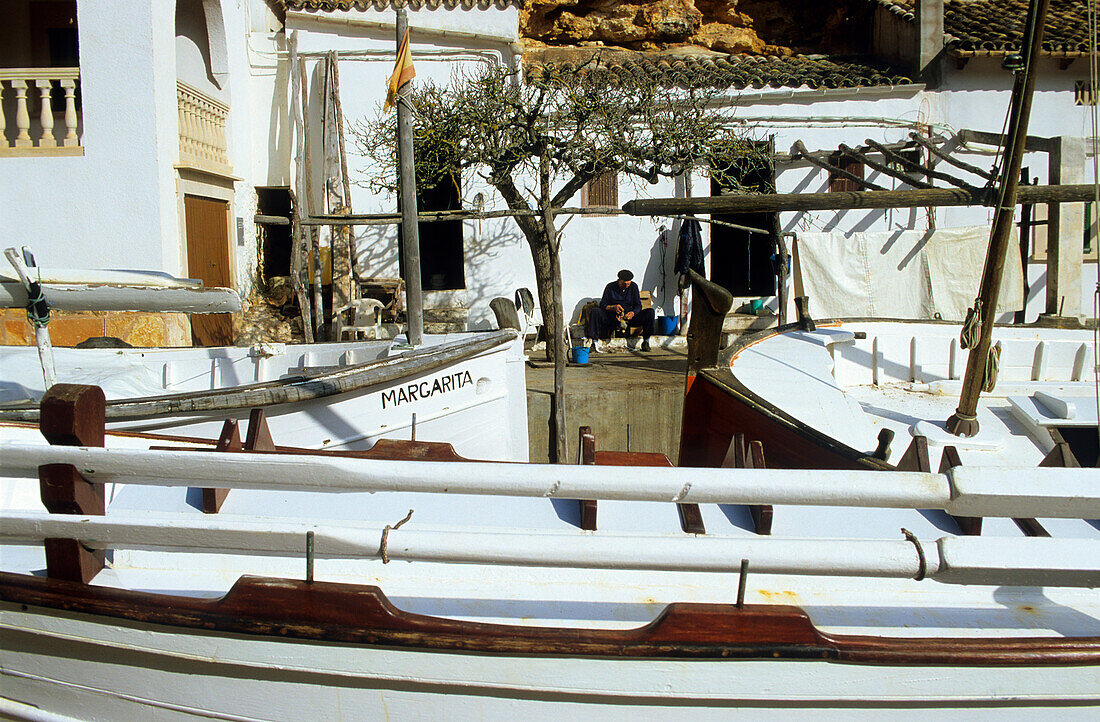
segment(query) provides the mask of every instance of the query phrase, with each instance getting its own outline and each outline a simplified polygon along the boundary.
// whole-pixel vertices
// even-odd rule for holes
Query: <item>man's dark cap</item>
[[[617,277],[619,280],[626,281],[630,281],[633,279],[634,275],[630,270],[625,269],[618,271]]]

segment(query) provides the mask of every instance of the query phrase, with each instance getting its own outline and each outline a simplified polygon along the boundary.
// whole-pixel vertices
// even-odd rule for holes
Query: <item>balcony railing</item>
[[[0,68],[0,156],[83,155],[80,139],[80,115],[77,109],[77,97],[79,86],[79,67],[65,68]]]
[[[231,175],[231,170],[227,154],[226,121],[229,110],[228,106],[181,82],[177,82],[177,90],[179,121],[179,161],[181,166],[203,170],[223,175]]]

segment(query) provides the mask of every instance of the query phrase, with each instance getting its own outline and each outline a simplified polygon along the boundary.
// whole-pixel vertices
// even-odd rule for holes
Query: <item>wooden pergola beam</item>
[[[883,191],[851,191],[826,193],[760,194],[730,195],[683,198],[638,199],[627,202],[622,208],[627,214],[641,216],[679,214],[723,214],[736,213],[905,208],[933,206],[990,206],[996,201],[986,189],[967,190],[959,188],[943,189],[927,189]],[[1036,203],[1067,203],[1092,201],[1095,191],[1091,184],[1045,185],[1020,187],[1016,201],[1021,204]]]
[[[961,169],[977,175],[987,180],[991,180],[996,177],[994,173],[990,171],[964,162],[944,152],[929,139],[915,132],[911,132],[910,137],[913,141],[927,149],[933,155],[941,160]]]
[[[859,150],[851,148],[845,144],[840,144],[839,148],[841,152],[884,174],[892,177],[917,188],[926,189],[930,189],[934,187],[932,184],[912,177],[906,173],[897,170],[885,164],[873,160],[865,153]]]
[[[804,159],[814,165],[836,175],[854,182],[866,189],[875,190],[885,190],[885,189],[842,168],[820,159],[816,157],[808,151],[802,141],[798,139],[793,148],[794,152],[791,158],[798,159]]]
[[[928,177],[942,180],[955,186],[969,190],[975,187],[954,176],[924,166],[909,159],[904,156],[889,149],[869,138],[865,142],[868,146],[877,150],[882,153],[887,161],[899,163],[911,172],[923,174]]]

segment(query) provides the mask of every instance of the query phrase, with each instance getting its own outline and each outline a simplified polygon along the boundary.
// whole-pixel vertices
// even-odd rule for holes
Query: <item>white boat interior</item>
[[[316,531],[316,575],[327,581],[377,584],[404,610],[455,618],[526,625],[631,627],[650,621],[665,604],[683,601],[729,603],[736,598],[740,560],[751,561],[747,601],[799,604],[822,630],[892,636],[1100,635],[1100,598],[1088,587],[1100,585],[1100,522],[1080,517],[1100,517],[1100,496],[1081,470],[1043,469],[1043,488],[1034,490],[1035,470],[997,476],[867,472],[718,469],[693,469],[686,487],[683,469],[390,461],[322,456],[223,454],[206,451],[147,450],[149,438],[110,435],[107,449],[46,446],[32,426],[4,425],[0,467],[4,480],[3,570],[40,575],[46,567],[41,543],[27,543],[29,536],[81,534],[95,546],[113,549],[110,564],[94,578],[94,585],[208,597],[224,594],[242,574],[301,578],[305,569],[305,534]],[[44,463],[71,463],[108,486],[106,517],[47,515],[38,496],[37,467]],[[683,534],[673,501],[700,502],[706,535]],[[988,514],[983,537],[958,537],[946,511]],[[756,535],[745,502],[777,501],[771,536]],[[202,514],[198,486],[217,483],[233,487],[218,515]],[[1031,511],[1041,518],[1053,538],[1025,539],[1008,517]],[[577,498],[598,498],[598,532],[580,531]],[[923,550],[924,563],[901,530],[910,530]],[[177,447],[181,442],[153,440],[154,446]],[[388,545],[388,565],[380,551]]]
[[[179,717],[294,719],[307,708],[319,719],[339,719],[350,704],[373,713],[431,708],[468,717],[471,706],[489,715],[506,714],[534,701],[542,713],[602,710],[625,718],[640,705],[688,705],[703,718],[721,719],[731,705],[809,710],[827,706],[903,709],[980,705],[999,710],[1050,707],[1081,711],[1099,703],[1100,594],[1100,495],[1091,471],[1079,469],[1005,470],[993,475],[962,467],[943,473],[600,466],[381,460],[329,453],[222,453],[192,441],[108,432],[105,448],[48,446],[33,425],[1,424],[0,429],[0,623],[6,694],[78,717],[87,708],[130,717],[167,709]],[[45,539],[78,539],[85,550],[105,550],[106,564],[86,586],[67,586],[70,602],[116,590],[153,595],[142,613],[171,615],[192,604],[236,604],[243,594],[290,594],[297,616],[281,632],[239,633],[44,607],[15,600],[22,579],[48,582]],[[469,652],[474,635],[442,650],[405,644],[295,638],[295,629],[309,629],[315,605],[348,585],[345,603],[378,625],[365,597],[376,586],[397,611],[396,624],[506,624],[468,630],[519,640],[529,632],[559,645],[550,653]],[[40,497],[39,468],[52,463],[73,465],[86,480],[105,484],[105,515],[47,513]],[[569,642],[590,634],[624,634],[627,641],[660,629],[682,640],[643,657],[592,654]],[[716,632],[705,624],[673,622],[669,605],[697,603],[741,640],[731,658],[701,653]],[[899,645],[936,650],[925,662],[839,662],[828,656],[854,638],[871,650]],[[969,644],[1047,646],[1063,660],[1047,667],[1026,654],[992,670],[977,652],[949,661]],[[784,627],[743,615],[805,616],[825,641],[821,650],[784,642]],[[706,534],[682,532],[675,502],[699,503]],[[947,512],[986,515],[982,537],[960,537]],[[1007,516],[1035,512],[1052,537],[1026,538]],[[771,535],[756,534],[750,505],[775,501]],[[202,489],[214,484],[230,489],[218,514],[202,512]],[[579,499],[597,499],[597,530],[582,531]],[[273,680],[295,700],[272,708],[267,702]],[[126,674],[101,677],[101,669],[125,669]]]
[[[945,423],[957,407],[968,353],[959,343],[960,324],[910,321],[847,320],[817,324],[816,331],[794,330],[764,335],[734,351],[729,363],[735,378],[761,400],[860,452],[873,452],[881,429],[891,429],[895,434],[889,461],[896,461],[915,435],[927,438],[932,469],[938,468],[944,446],[955,446],[963,464],[1005,467],[1036,467],[1055,446],[1048,429],[1056,429],[1065,436],[1090,432],[1095,447],[1098,408],[1095,340],[1093,331],[1019,326],[995,327],[994,346],[1000,349],[999,373],[994,390],[982,393],[978,409],[979,433],[972,437],[957,437],[945,431]]]
[[[477,458],[526,461],[528,452],[523,347],[518,335],[508,330],[480,333],[430,335],[415,349],[399,339],[303,345],[271,343],[249,347],[82,349],[54,349],[54,365],[58,383],[99,385],[107,400],[107,420],[115,428],[216,438],[226,418],[246,419],[251,408],[263,407],[274,432],[295,447],[368,449],[380,438],[415,438],[452,443],[459,453]],[[32,347],[2,347],[0,359],[0,420],[36,420],[44,386],[37,350]]]
[[[53,348],[58,382],[99,385],[108,400],[233,388],[248,384],[277,381],[312,371],[352,366],[404,353],[411,349],[399,339],[318,344],[263,343],[247,347],[203,347],[93,349]],[[37,402],[44,392],[40,361],[35,347],[0,346],[0,402]],[[426,338],[426,345],[433,346],[455,341],[455,336],[437,335]]]

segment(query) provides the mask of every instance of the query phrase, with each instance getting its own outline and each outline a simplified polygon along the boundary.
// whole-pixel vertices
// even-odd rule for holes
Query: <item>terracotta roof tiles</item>
[[[278,0],[286,10],[298,10],[327,12],[353,10],[383,10],[403,6],[413,10],[446,8],[450,9],[461,8],[466,9],[515,6],[522,6],[526,0]]]
[[[1003,54],[1018,51],[1028,9],[1028,0],[944,0],[944,30],[948,49],[961,54]],[[1051,0],[1044,32],[1043,49],[1048,53],[1059,55],[1079,55],[1089,52],[1087,25],[1087,0]],[[871,0],[909,21],[915,21],[914,0]]]
[[[662,84],[699,87],[714,87],[740,90],[771,88],[796,88],[803,87],[828,89],[901,85],[913,83],[909,78],[872,66],[816,56],[801,56],[785,57],[747,55],[681,56],[654,53],[594,51],[590,49],[548,48],[526,52],[525,59],[528,72],[534,76],[572,70],[584,63],[596,52],[600,53],[600,68],[627,80],[656,80]]]

